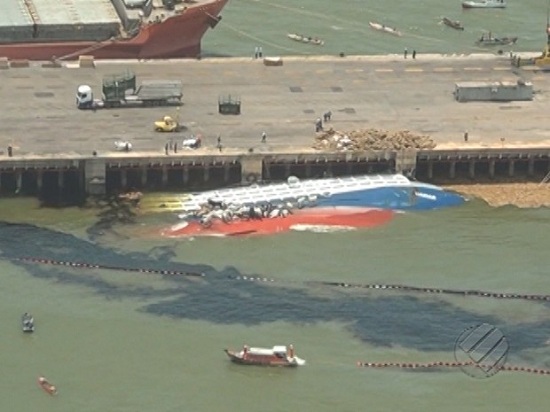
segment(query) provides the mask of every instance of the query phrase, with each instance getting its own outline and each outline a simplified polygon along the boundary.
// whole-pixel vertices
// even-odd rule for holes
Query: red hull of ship
[[[77,59],[79,54],[93,55],[97,59],[149,59],[199,57],[201,49],[201,40],[212,22],[212,16],[217,17],[226,4],[228,0],[213,0],[212,3],[202,6],[190,7],[181,14],[176,16],[170,17],[161,23],[150,24],[142,28],[138,35],[128,40],[116,40],[98,49],[87,52],[86,49],[96,46],[98,42],[92,42],[24,43],[0,44],[0,57],[6,57],[13,60],[24,59],[39,61],[48,61],[57,58],[75,54],[70,58]]]
[[[359,209],[355,208],[345,209],[330,209],[307,209],[296,211],[287,217],[269,218],[258,220],[239,220],[229,223],[217,219],[208,229],[196,221],[176,225],[163,233],[167,237],[221,236],[265,235],[286,232],[301,226],[320,227],[330,229],[348,229],[374,227],[389,222],[395,213],[391,210],[373,209]]]

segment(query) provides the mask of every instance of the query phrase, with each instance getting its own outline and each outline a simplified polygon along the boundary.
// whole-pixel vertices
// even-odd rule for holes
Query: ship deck
[[[20,27],[34,24],[33,23],[33,20],[23,1],[24,0],[3,0],[2,5],[2,11],[0,14],[0,27]]]
[[[120,21],[111,0],[65,0],[61,1],[41,0],[3,0],[3,9],[0,15],[0,27],[27,24],[60,25],[110,23]]]

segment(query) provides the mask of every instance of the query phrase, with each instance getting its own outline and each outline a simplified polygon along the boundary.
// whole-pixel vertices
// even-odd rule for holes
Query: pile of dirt
[[[463,194],[467,196],[481,198],[491,206],[496,207],[511,205],[523,208],[527,208],[550,207],[550,184],[528,183],[504,183],[502,184],[486,184],[444,185],[447,188]]]
[[[429,136],[421,135],[417,135],[407,130],[397,131],[390,131],[378,129],[365,129],[346,132],[336,131],[332,129],[317,134],[313,148],[320,150],[347,151],[380,150],[428,149],[432,149],[436,147],[436,143]]]

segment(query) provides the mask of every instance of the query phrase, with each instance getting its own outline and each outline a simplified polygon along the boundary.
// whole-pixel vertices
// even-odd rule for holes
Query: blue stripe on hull
[[[317,202],[318,206],[330,206],[371,207],[400,210],[429,210],[462,205],[465,201],[464,197],[456,193],[443,190],[434,186],[426,185],[418,187],[391,187],[371,189],[364,190],[339,194],[334,194],[328,198],[319,198]]]

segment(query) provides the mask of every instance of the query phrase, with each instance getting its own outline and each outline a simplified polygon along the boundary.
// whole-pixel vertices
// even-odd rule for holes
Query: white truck
[[[149,107],[158,106],[181,105],[181,100],[183,96],[182,88],[182,82],[178,80],[159,80],[145,81],[137,87],[135,74],[128,72],[118,75],[110,76],[103,79],[102,95],[102,99],[94,99],[93,90],[89,85],[80,85],[77,90],[76,97],[76,107],[83,110],[90,109],[94,110],[97,109],[123,107]]]

